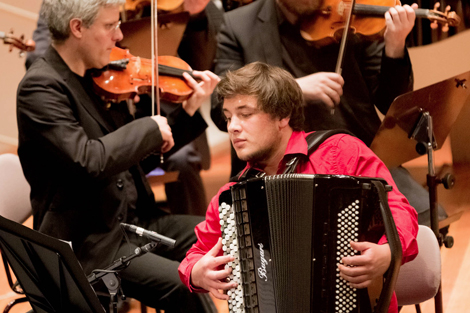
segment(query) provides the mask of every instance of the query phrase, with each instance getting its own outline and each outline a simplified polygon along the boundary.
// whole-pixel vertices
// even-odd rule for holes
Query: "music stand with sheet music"
[[[371,145],[371,149],[379,156],[388,168],[393,168],[426,153],[428,157],[428,165],[427,184],[429,188],[429,192],[431,227],[441,246],[443,239],[439,232],[437,186],[440,182],[447,188],[453,187],[453,179],[449,176],[445,179],[437,178],[434,167],[433,150],[439,149],[447,137],[463,106],[466,102],[470,95],[470,90],[467,86],[470,82],[470,71],[421,89],[401,95],[395,99],[385,117]],[[436,312],[442,312],[442,295],[440,287],[435,297],[435,306]]]
[[[36,231],[0,216],[0,251],[5,255],[31,306],[36,313],[49,312],[62,312],[81,313],[85,312],[96,313],[104,313],[105,311],[85,275],[78,261],[69,244]]]

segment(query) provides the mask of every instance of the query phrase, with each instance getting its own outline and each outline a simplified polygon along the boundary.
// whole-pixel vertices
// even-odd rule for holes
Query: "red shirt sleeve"
[[[195,231],[197,238],[197,242],[188,251],[185,258],[181,263],[178,269],[181,281],[193,292],[207,292],[206,290],[192,286],[191,283],[191,271],[194,266],[217,242],[221,235],[221,228],[218,208],[219,206],[219,197],[222,192],[229,189],[233,183],[226,185],[220,189],[216,196],[213,197],[206,212],[206,219],[195,227]],[[223,255],[223,251],[219,251],[219,255]]]

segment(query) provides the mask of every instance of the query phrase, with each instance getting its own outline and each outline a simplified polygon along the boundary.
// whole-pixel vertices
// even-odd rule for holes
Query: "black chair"
[[[30,199],[29,200],[30,187],[23,174],[20,162],[17,155],[7,153],[0,155],[0,215],[11,220],[21,224],[25,222],[32,214]],[[2,252],[2,257],[6,275],[9,285],[14,292],[20,295],[24,295],[24,293],[18,282],[13,279],[10,269]],[[13,300],[7,304],[3,312],[8,313],[14,305],[27,301],[27,297],[22,297]]]

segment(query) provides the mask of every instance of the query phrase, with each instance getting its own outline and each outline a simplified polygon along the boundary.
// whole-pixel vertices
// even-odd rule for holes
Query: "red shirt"
[[[379,177],[385,179],[389,185],[393,186],[393,190],[388,193],[388,201],[398,232],[401,241],[403,253],[402,264],[414,259],[418,252],[416,239],[418,227],[416,210],[411,206],[406,199],[398,190],[387,168],[383,163],[363,142],[356,138],[345,134],[338,134],[329,138],[323,143],[309,157],[309,162],[300,163],[296,172],[307,174],[323,174],[374,177]],[[211,201],[207,211],[205,220],[196,226],[195,230],[198,240],[187,253],[185,258],[179,266],[179,272],[182,282],[194,292],[204,292],[204,290],[195,288],[190,284],[191,271],[195,263],[211,249],[217,242],[221,234],[219,219],[219,197],[220,193],[230,188],[234,183],[228,183],[221,188],[218,193]],[[283,160],[279,165],[277,173],[280,174],[284,171],[286,155],[295,154],[307,155],[308,149],[305,132],[293,132],[286,149]],[[388,312],[398,312],[396,299],[394,295]],[[384,235],[378,243],[382,244],[387,241]],[[244,171],[253,166],[249,162]],[[223,255],[222,250],[218,254]]]

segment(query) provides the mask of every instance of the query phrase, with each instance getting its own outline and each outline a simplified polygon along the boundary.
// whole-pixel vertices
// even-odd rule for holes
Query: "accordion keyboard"
[[[342,258],[348,256],[352,256],[358,253],[357,251],[352,249],[350,245],[350,241],[358,241],[359,213],[359,200],[355,200],[352,204],[338,212],[337,226],[338,224],[337,233],[337,250],[336,265],[342,264]],[[345,280],[340,277],[338,266],[336,268],[335,301],[335,312],[353,312],[357,306],[356,301],[356,289],[349,286]]]
[[[224,254],[234,256],[235,260],[225,265],[226,268],[230,267],[232,271],[228,279],[237,283],[238,287],[227,291],[227,295],[230,297],[228,301],[229,312],[238,313],[245,313],[245,309],[241,274],[240,261],[238,247],[237,230],[235,216],[232,207],[226,203],[222,203],[219,207],[219,213],[222,236],[222,247]]]

